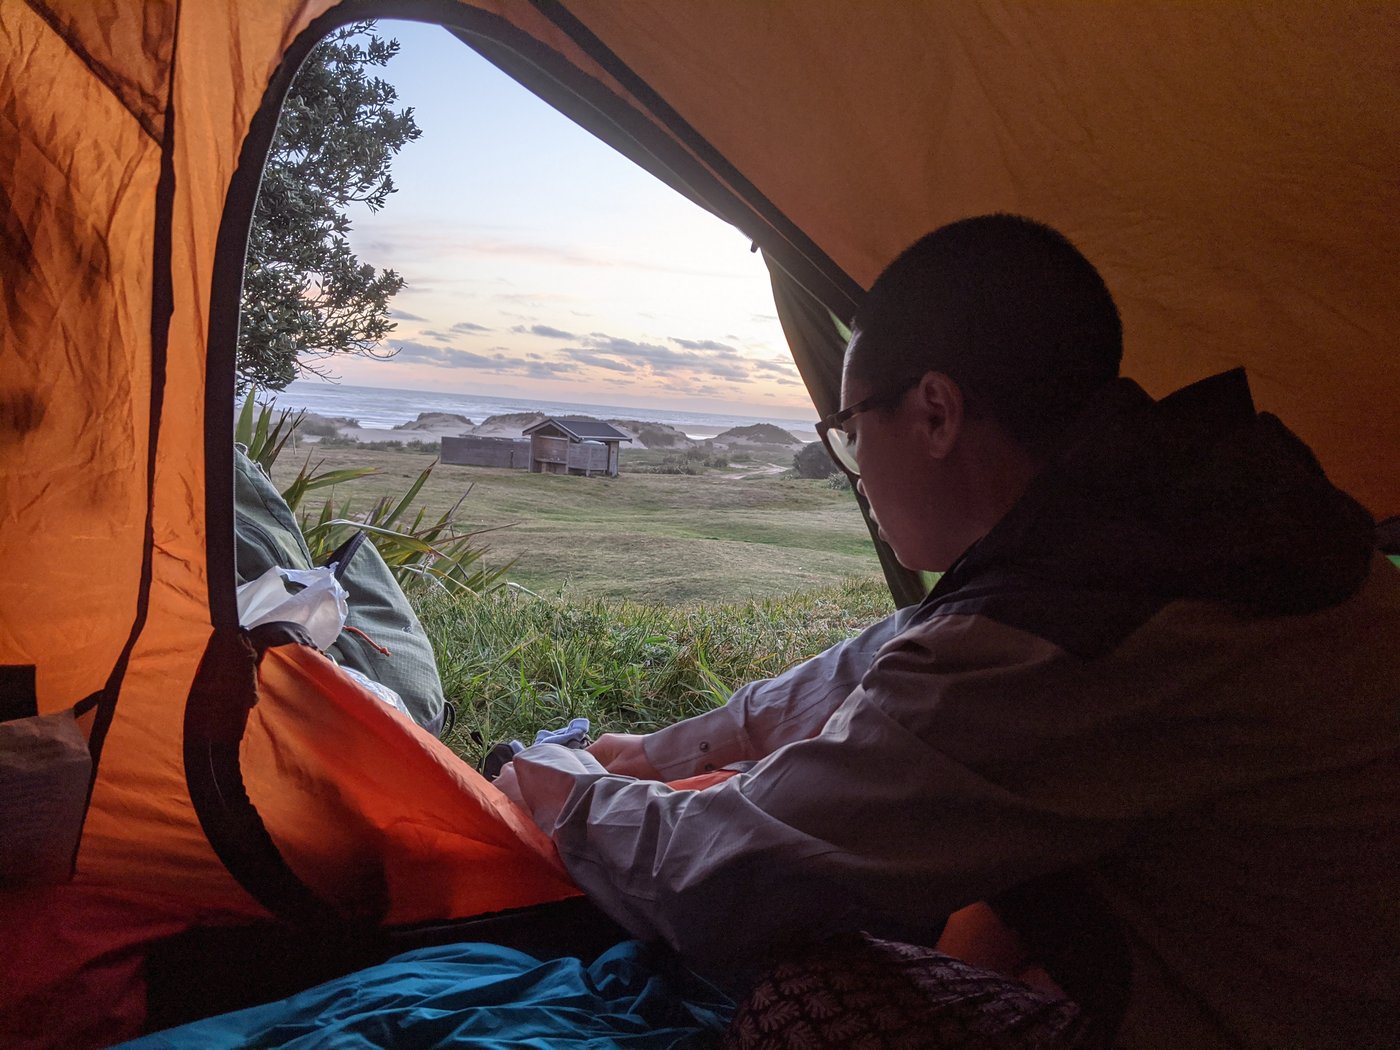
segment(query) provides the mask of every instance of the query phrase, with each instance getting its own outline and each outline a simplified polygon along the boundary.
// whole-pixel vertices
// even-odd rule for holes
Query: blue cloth
[[[323,984],[274,1003],[233,1012],[163,1031],[122,1045],[129,1050],[185,1050],[240,1047],[323,1048],[439,1047],[534,1048],[557,1050],[610,1047],[686,1050],[714,1045],[733,1011],[733,1003],[709,984],[680,967],[672,958],[635,941],[625,941],[599,956],[590,966],[573,957],[543,962],[518,951],[490,944],[456,944],[412,951],[375,966]]]
[[[568,747],[580,747],[584,745],[591,727],[590,719],[584,717],[573,718],[566,726],[559,729],[542,729],[537,731],[533,744],[553,743]],[[517,755],[525,746],[520,740],[513,740],[508,743]]]

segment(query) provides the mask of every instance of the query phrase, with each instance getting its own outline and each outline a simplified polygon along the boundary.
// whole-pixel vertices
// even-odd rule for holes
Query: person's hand
[[[586,750],[610,772],[648,780],[661,780],[661,774],[647,758],[643,745],[643,735],[607,733],[602,735]]]

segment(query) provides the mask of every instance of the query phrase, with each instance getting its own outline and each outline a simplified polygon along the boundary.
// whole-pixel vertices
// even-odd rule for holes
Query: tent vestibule
[[[1324,4],[1112,5],[674,0],[344,0],[109,0],[18,0],[0,6],[0,355],[0,532],[6,581],[0,608],[0,664],[32,673],[35,709],[44,714],[76,709],[95,762],[73,880],[57,886],[0,889],[0,929],[31,956],[1,964],[0,1028],[84,1046],[136,1032],[141,1012],[112,1006],[104,1029],[82,1026],[136,980],[92,984],[94,961],[192,924],[269,916],[362,928],[460,917],[565,898],[576,892],[543,836],[437,741],[380,706],[319,654],[284,638],[253,637],[238,629],[234,601],[232,478],[233,354],[243,256],[257,185],[282,97],[302,57],[332,27],[365,17],[435,20],[549,101],[750,237],[770,264],[779,318],[819,413],[837,407],[842,324],[878,270],[917,236],[952,219],[998,210],[1027,214],[1061,228],[1100,266],[1124,313],[1127,371],[1155,395],[1231,366],[1246,365],[1261,408],[1279,413],[1315,450],[1329,475],[1381,517],[1399,511],[1400,296],[1394,259],[1400,256],[1400,22],[1392,5],[1346,0]],[[58,920],[86,923],[82,937],[45,938]],[[906,601],[918,588],[889,562],[892,582]]]

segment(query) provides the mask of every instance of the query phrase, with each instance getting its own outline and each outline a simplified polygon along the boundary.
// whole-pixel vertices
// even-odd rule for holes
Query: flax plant
[[[448,510],[432,520],[421,507],[410,520],[411,509],[437,462],[426,467],[402,495],[379,498],[364,513],[354,513],[350,498],[336,504],[334,487],[379,473],[373,466],[322,471],[310,452],[294,479],[280,494],[296,515],[315,564],[321,564],[356,531],[365,533],[405,590],[425,582],[450,592],[481,593],[498,586],[510,564],[489,568],[480,563],[486,548],[478,542],[479,531],[460,531],[456,517],[470,489]],[[306,412],[277,413],[273,401],[258,403],[252,390],[243,403],[235,427],[235,441],[246,448],[248,456],[269,476],[278,458],[292,442]],[[331,489],[318,510],[303,506],[310,492]]]

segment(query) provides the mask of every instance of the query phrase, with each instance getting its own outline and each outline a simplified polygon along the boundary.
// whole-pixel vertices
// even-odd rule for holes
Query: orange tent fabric
[[[82,723],[99,760],[72,886],[86,892],[157,893],[162,916],[261,915],[279,903],[259,872],[273,869],[331,909],[384,921],[465,915],[570,893],[545,844],[436,743],[363,704],[358,689],[298,649],[271,649],[259,670],[231,620],[231,354],[242,247],[277,95],[315,38],[352,17],[413,17],[451,24],[521,79],[604,113],[706,203],[740,225],[815,304],[846,318],[860,290],[902,246],[945,220],[992,210],[1022,211],[1063,229],[1100,265],[1124,312],[1128,371],[1156,394],[1230,365],[1247,365],[1260,406],[1277,412],[1314,447],[1331,476],[1381,516],[1400,512],[1400,359],[1392,345],[1400,324],[1400,178],[1400,17],[1383,2],[1082,5],[735,0],[417,0],[398,4],[320,0],[17,0],[0,8],[0,452],[1,664],[34,667],[41,712],[94,700]],[[195,796],[239,801],[216,762],[232,762],[274,849]],[[831,408],[833,361],[805,371],[817,405]],[[414,769],[425,806],[380,775],[389,766]]]

